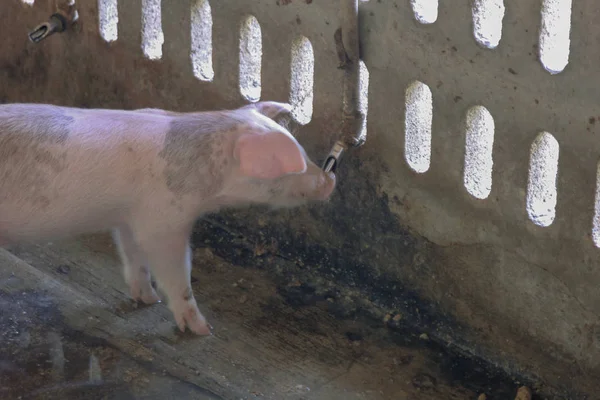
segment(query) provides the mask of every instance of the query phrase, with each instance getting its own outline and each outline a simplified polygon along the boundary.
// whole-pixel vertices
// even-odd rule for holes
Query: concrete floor
[[[382,399],[477,399],[479,394],[487,391],[488,399],[513,399],[518,385],[436,348],[416,333],[392,334],[381,324],[333,317],[326,309],[327,300],[308,307],[294,302],[294,291],[302,282],[289,282],[287,294],[279,288],[262,271],[232,266],[214,255],[209,248],[196,249],[194,259],[193,286],[201,308],[215,328],[213,337],[201,338],[177,332],[165,304],[139,308],[128,299],[113,246],[108,236],[95,235],[58,243],[24,246],[0,251],[0,371],[0,397],[4,399],[80,399],[85,394],[85,399]]]

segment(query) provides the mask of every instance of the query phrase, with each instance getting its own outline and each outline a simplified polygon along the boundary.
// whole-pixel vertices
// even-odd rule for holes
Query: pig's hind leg
[[[181,331],[185,331],[186,325],[193,332],[199,335],[211,335],[210,326],[199,310],[191,286],[191,250],[189,244],[189,236],[184,232],[170,232],[141,237],[137,240],[147,257],[153,275],[160,289],[166,294],[169,307],[173,313],[177,324]]]
[[[160,302],[160,299],[151,284],[151,276],[143,253],[136,244],[129,228],[127,227],[123,227],[113,230],[113,238],[118,249],[123,266],[125,280],[129,286],[130,290],[130,294],[134,300],[149,304]]]

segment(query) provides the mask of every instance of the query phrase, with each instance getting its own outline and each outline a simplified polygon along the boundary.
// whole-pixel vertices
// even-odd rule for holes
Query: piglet
[[[289,132],[272,119],[292,110],[288,104],[265,101],[230,110],[206,112],[180,113],[156,109],[122,110],[72,108],[41,104],[0,104],[0,247],[18,243],[64,238],[85,233],[111,231],[122,261],[125,279],[134,299],[150,304],[161,301],[151,284],[151,274],[163,292],[179,328],[184,331],[186,327],[198,335],[210,335],[210,326],[199,310],[190,285],[191,255],[189,240],[195,220],[204,214],[230,208],[261,204],[278,208],[299,206],[311,201],[326,201],[335,188],[335,176],[324,172],[308,158],[303,148]]]

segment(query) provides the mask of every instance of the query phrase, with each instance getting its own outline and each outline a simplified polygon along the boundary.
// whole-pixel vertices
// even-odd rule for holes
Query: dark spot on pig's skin
[[[37,104],[37,105],[10,104],[0,106],[0,171],[0,180],[3,188],[11,188],[0,193],[0,201],[14,200],[25,201],[43,207],[47,207],[51,201],[47,187],[48,181],[54,176],[66,168],[66,149],[64,145],[68,139],[70,126],[74,121],[73,117],[66,114],[66,109],[54,106]]]
[[[192,299],[193,297],[193,293],[191,288],[189,287],[188,287],[183,294],[183,299],[186,301],[188,301]]]
[[[221,183],[223,173],[220,160],[226,156],[221,148],[222,140],[218,137],[228,131],[236,129],[237,125],[241,122],[218,113],[205,114],[202,118],[190,116],[174,118],[165,137],[164,146],[158,155],[166,161],[166,166],[163,173],[168,188],[179,197],[183,195],[201,192],[204,195],[209,195],[218,189]]]

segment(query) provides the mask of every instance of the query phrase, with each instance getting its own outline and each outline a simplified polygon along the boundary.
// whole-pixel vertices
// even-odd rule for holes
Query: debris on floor
[[[327,299],[308,306],[282,295],[265,271],[230,265],[207,250],[196,251],[194,256],[193,285],[201,309],[215,328],[214,337],[202,338],[178,332],[164,303],[148,307],[131,307],[114,249],[109,240],[96,237],[46,246],[18,247],[8,252],[0,249],[0,398],[79,400],[83,392],[91,399],[161,399],[166,397],[192,400],[221,399],[385,400],[390,399],[434,400],[455,399],[510,400],[518,387],[511,382],[499,380],[476,365],[446,354],[424,335],[416,332],[413,340],[388,330],[377,321],[370,324],[355,318],[336,318],[329,312]],[[531,400],[531,392],[521,388],[517,400]],[[300,289],[304,284],[299,282],[287,289]],[[387,320],[402,319],[393,313]],[[476,387],[486,387],[483,395]]]

